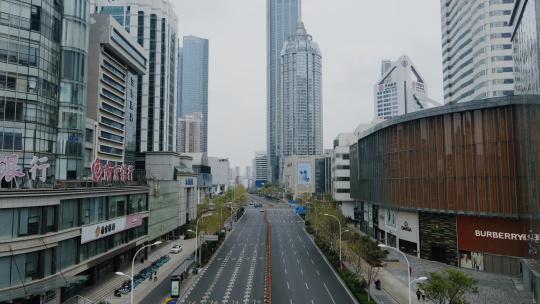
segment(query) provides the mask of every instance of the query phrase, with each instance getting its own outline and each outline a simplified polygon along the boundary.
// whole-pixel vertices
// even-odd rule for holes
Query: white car
[[[177,244],[175,245],[171,248],[170,253],[174,254],[178,254],[178,253],[182,252],[182,248],[181,245]]]

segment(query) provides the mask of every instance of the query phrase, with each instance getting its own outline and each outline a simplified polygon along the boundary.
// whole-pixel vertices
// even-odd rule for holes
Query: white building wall
[[[443,63],[444,103],[464,102],[486,98],[513,94],[513,76],[512,45],[510,38],[512,28],[507,26],[513,6],[513,1],[501,1],[487,0],[464,1],[441,0],[441,19]]]

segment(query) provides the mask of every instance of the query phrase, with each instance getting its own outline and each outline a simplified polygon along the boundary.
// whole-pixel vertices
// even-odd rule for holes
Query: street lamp
[[[133,304],[134,288],[134,267],[135,259],[138,254],[141,250],[151,246],[158,245],[162,243],[161,241],[157,241],[153,243],[148,245],[143,246],[137,251],[136,252],[133,257],[132,262],[131,277],[130,277],[122,272],[117,272],[114,274],[121,276],[125,276],[131,279],[131,286],[130,303]]]
[[[326,213],[323,215],[327,216],[332,217],[337,220],[337,221],[339,225],[339,255],[340,265],[340,269],[342,269],[342,236],[341,223],[338,217]]]
[[[200,220],[204,218],[212,215],[212,213],[206,213],[208,214],[204,214],[197,220],[196,225],[196,232],[195,230],[196,237],[196,250],[198,250],[199,249],[198,238],[198,225]],[[200,249],[199,252],[199,267],[201,264],[201,254]],[[196,254],[197,256],[197,253]]]
[[[408,292],[409,304],[413,303],[412,302],[411,297],[411,283],[412,285],[411,277],[411,270],[409,261],[407,257],[403,252],[396,248],[388,246],[384,244],[380,244],[378,245],[380,248],[391,249],[399,253],[404,257],[407,264],[408,282]],[[414,280],[417,281],[424,281],[428,279],[425,277],[420,277]]]

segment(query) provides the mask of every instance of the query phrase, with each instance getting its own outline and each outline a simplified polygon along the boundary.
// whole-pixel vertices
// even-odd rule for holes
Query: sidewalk
[[[481,304],[527,304],[532,303],[532,296],[523,291],[520,278],[490,273],[476,271],[457,267],[433,261],[418,258],[413,256],[407,255],[409,261],[412,269],[412,278],[427,276],[431,272],[437,272],[449,268],[457,269],[478,280],[479,293],[470,295],[466,298],[470,303]],[[386,260],[396,260],[400,262],[385,262],[385,268],[380,268],[378,276],[382,283],[382,287],[399,303],[403,304],[408,303],[408,290],[407,292],[408,279],[406,263],[401,255],[395,251],[389,249],[389,254]],[[416,286],[414,283],[411,289],[412,297],[412,303],[431,303],[428,301],[418,301],[415,294],[416,290]],[[351,223],[347,227],[363,235],[366,235]]]
[[[186,259],[195,251],[195,239],[187,240],[173,240],[162,243],[159,248],[149,252],[147,260],[142,264],[136,259],[135,266],[135,273],[137,273],[142,269],[149,266],[154,261],[167,254],[172,258],[160,268],[157,275],[158,281],[156,282],[147,280],[136,287],[134,294],[134,303],[138,303],[156,286],[164,280],[168,280],[171,273]],[[80,295],[91,300],[94,304],[100,301],[108,301],[112,304],[120,304],[129,303],[130,297],[129,293],[120,297],[115,297],[112,292],[121,285],[128,278],[122,276],[114,275],[87,289],[80,293]],[[182,244],[182,252],[178,254],[169,254],[169,251],[173,244]],[[131,266],[129,265],[118,270],[129,276],[131,275]]]

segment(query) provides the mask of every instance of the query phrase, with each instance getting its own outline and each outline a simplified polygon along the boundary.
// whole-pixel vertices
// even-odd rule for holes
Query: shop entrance
[[[432,260],[448,264],[450,264],[450,260],[448,258],[447,254],[448,246],[447,246],[443,244],[431,244],[430,248],[431,250],[431,260]]]
[[[417,256],[418,256],[417,245],[417,243],[416,243],[401,239],[399,239],[399,250],[410,255]]]

